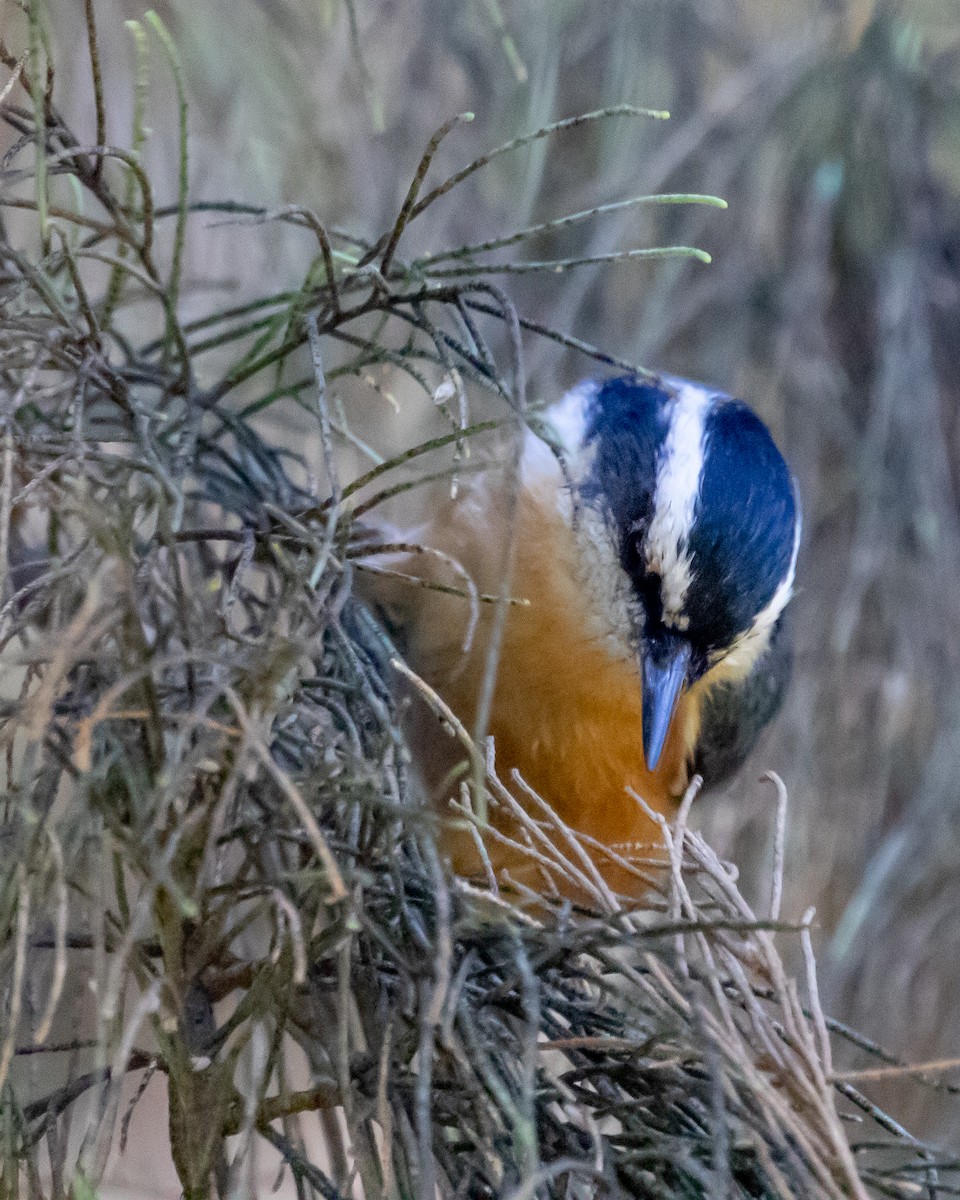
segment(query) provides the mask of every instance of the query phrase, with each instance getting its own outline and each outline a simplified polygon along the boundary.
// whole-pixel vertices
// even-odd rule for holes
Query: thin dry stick
[[[491,798],[498,806],[506,809],[514,819],[521,840],[508,835],[487,820],[481,822],[470,805],[451,802],[450,807],[480,832],[482,837],[517,853],[542,871],[544,886],[553,888],[554,894],[560,895],[553,886],[554,877],[558,875],[566,879],[570,885],[581,888],[589,895],[591,890],[588,878],[558,852],[556,845],[545,832],[542,823],[536,822],[510,794],[503,784],[487,770],[485,780],[491,791]],[[522,887],[521,883],[506,871],[501,871],[501,881],[509,879],[513,886]],[[539,843],[544,849],[538,850],[535,843]],[[530,892],[531,897],[536,898],[537,892]]]
[[[832,1074],[832,1055],[830,1039],[821,1005],[817,981],[816,966],[810,933],[810,929],[816,910],[811,906],[804,914],[801,924],[801,941],[807,977],[807,990],[814,1025],[819,1041],[820,1057],[825,1077]]]
[[[830,1082],[871,1079],[895,1078],[905,1076],[932,1074],[960,1069],[960,1058],[945,1058],[910,1064],[898,1064],[879,1067],[854,1069],[831,1073]]]
[[[39,1046],[46,1041],[62,992],[67,972],[67,957],[66,946],[69,915],[69,898],[65,874],[63,854],[60,842],[53,828],[48,824],[45,829],[49,844],[54,869],[56,898],[56,916],[54,924],[54,970],[47,1002],[34,1036],[34,1043]]]
[[[415,204],[423,183],[440,143],[454,127],[461,123],[474,121],[474,113],[463,112],[448,120],[432,136],[422,157],[413,178],[393,229],[390,234],[383,252],[380,265],[380,272],[386,277],[399,240],[407,224],[415,213]],[[367,259],[363,259],[360,265],[365,265]]]
[[[616,913],[621,910],[620,903],[605,881],[595,863],[571,828],[563,822],[555,811],[523,778],[519,771],[515,769],[511,773],[511,777],[531,802],[544,814],[548,821],[560,836],[563,843],[576,856],[577,860],[589,875],[595,894],[600,901],[603,910]]]
[[[510,140],[474,160],[423,197],[412,209],[410,219],[417,217],[438,199],[471,175],[502,156],[546,137],[587,124],[619,116],[642,116],[657,119],[667,119],[670,115],[667,111],[641,108],[633,105],[622,104],[568,118],[543,126],[535,131]]]
[[[395,578],[416,587],[469,600],[474,599],[468,590],[438,583],[432,580],[405,572],[383,567],[356,560],[353,565],[359,570],[387,578]],[[482,604],[499,603],[499,596],[486,593],[477,593],[475,600]],[[516,607],[530,607],[530,601],[523,597],[507,597],[507,603]],[[469,653],[470,646],[461,644],[461,653]]]
[[[13,468],[14,434],[14,414],[33,389],[42,364],[39,358],[30,364],[24,375],[23,381],[14,395],[9,397],[0,414],[3,430],[2,466],[0,466],[0,603],[5,602],[9,572],[10,540],[14,483]]]
[[[462,782],[460,786],[460,807],[467,816],[469,834],[483,866],[488,889],[493,896],[499,899],[499,887],[497,879],[487,847],[481,834],[478,821],[472,807],[470,788],[467,783]],[[455,883],[463,882],[458,879]]]
[[[107,1094],[100,1099],[99,1127],[95,1137],[87,1143],[81,1156],[81,1162],[88,1165],[89,1177],[99,1179],[104,1175],[113,1143],[117,1111],[120,1102],[125,1075],[135,1058],[134,1043],[145,1020],[160,1010],[161,980],[154,980],[138,999],[113,1058],[112,1066],[106,1071]]]
[[[226,687],[223,693],[231,707],[248,744],[291,805],[301,822],[317,855],[325,869],[331,897],[334,902],[347,898],[348,892],[338,865],[309,807],[298,790],[289,778],[277,765],[268,748],[258,734],[243,704],[232,688]]]
[[[672,828],[663,820],[662,831],[669,852],[671,871],[671,884],[669,898],[669,916],[677,921],[684,911],[688,917],[692,917],[694,909],[685,885],[682,873],[683,851],[688,821],[692,804],[702,785],[702,777],[694,774],[686,790]],[[680,971],[688,980],[690,974],[683,934],[677,936],[676,943]]]
[[[706,265],[713,261],[708,253],[698,248],[678,245],[653,248],[634,248],[599,254],[553,260],[476,264],[460,267],[434,268],[428,263],[423,268],[425,274],[432,278],[478,277],[492,275],[516,275],[534,273],[556,273],[582,266],[606,264],[615,265],[637,260],[669,258],[694,258]]]
[[[695,194],[674,194],[660,193],[633,197],[626,200],[604,204],[527,227],[508,235],[446,251],[428,254],[416,262],[431,264],[452,259],[467,258],[477,254],[507,247],[546,233],[562,229],[596,216],[605,215],[640,205],[700,203],[726,209],[726,202],[717,197]]]
[[[4,1087],[13,1057],[23,1001],[23,990],[26,967],[28,937],[31,901],[31,889],[28,883],[26,868],[23,863],[18,863],[15,874],[17,903],[16,928],[14,951],[14,966],[10,989],[9,1011],[7,1021],[7,1031],[0,1053],[0,1089]]]
[[[511,337],[511,355],[512,377],[510,392],[515,416],[512,433],[507,481],[504,493],[503,514],[506,539],[502,546],[499,566],[500,588],[500,602],[494,611],[486,651],[486,657],[474,722],[474,738],[479,743],[483,742],[488,731],[502,647],[509,613],[507,600],[511,593],[517,553],[522,483],[522,457],[527,420],[526,384],[521,333],[515,308],[506,297],[491,288],[491,293],[500,303]],[[479,776],[473,781],[477,791],[481,819],[485,816],[483,809],[486,794]]]
[[[446,566],[462,581],[470,602],[469,618],[461,645],[461,652],[465,657],[472,648],[480,615],[480,596],[473,578],[460,562],[452,556],[436,548],[419,543],[399,542],[363,544],[349,550],[347,555],[349,559],[400,554],[418,555],[432,557]],[[500,597],[496,597],[494,601],[499,603]]]
[[[16,62],[13,67],[11,77],[0,91],[0,106],[2,106],[20,79],[29,56],[29,52],[25,51]],[[26,201],[23,203],[35,206],[36,201]]]
[[[776,796],[776,807],[774,833],[774,848],[771,885],[770,916],[771,920],[778,920],[782,901],[785,852],[786,826],[788,799],[787,789],[779,775],[772,771],[767,771],[761,778],[774,784]]]
[[[390,660],[391,667],[411,683],[436,715],[446,722],[457,739],[467,752],[472,761],[477,760],[482,770],[484,762],[479,750],[466,728],[438,693],[404,662],[395,657]]]
[[[513,818],[522,836],[526,839],[523,850],[544,865],[549,864],[552,871],[561,874],[577,888],[581,888],[592,901],[603,907],[602,893],[592,879],[590,869],[586,871],[566,857],[549,831],[557,828],[557,819],[554,813],[545,821],[538,821],[523,807],[496,775],[494,769],[492,739],[488,739],[487,772],[487,781],[501,808]],[[543,852],[537,853],[534,848],[535,842],[543,847]],[[504,840],[519,844],[504,835]],[[486,827],[490,833],[497,834],[491,827]]]
[[[279,888],[275,888],[270,891],[277,912],[278,958],[283,939],[283,926],[287,929],[292,950],[294,964],[293,981],[296,986],[303,986],[307,978],[307,954],[303,935],[302,922],[298,910]]]

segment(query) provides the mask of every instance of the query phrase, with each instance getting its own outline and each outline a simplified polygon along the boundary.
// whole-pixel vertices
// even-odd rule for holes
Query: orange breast
[[[603,647],[585,641],[573,614],[532,598],[531,608],[512,610],[502,651],[490,727],[495,742],[497,775],[510,787],[514,770],[551,806],[566,825],[627,856],[648,857],[663,846],[662,831],[627,790],[638,793],[653,810],[672,820],[688,780],[687,759],[692,723],[688,704],[682,701],[657,771],[647,771],[643,754],[640,674],[633,663],[612,658]],[[469,722],[475,711],[479,672],[468,671],[442,688],[450,705]],[[456,864],[464,872],[478,866],[471,840],[459,838],[450,842]],[[596,855],[609,882],[626,891],[636,890],[603,855]],[[525,856],[506,852],[501,844],[492,850],[497,865],[517,868]],[[514,784],[511,790],[523,801],[523,792]],[[511,822],[504,822],[505,831],[516,833]]]
[[[586,609],[587,594],[577,572],[574,537],[549,496],[525,495],[518,524],[513,593],[529,600],[529,608],[510,607],[501,651],[489,731],[495,740],[497,774],[509,786],[514,769],[548,802],[565,824],[607,846],[662,846],[661,830],[626,790],[638,792],[653,809],[671,819],[687,783],[687,761],[697,731],[696,702],[682,698],[657,771],[648,772],[643,758],[640,666],[631,655],[616,653]],[[468,606],[460,599],[423,592],[416,619],[410,627],[410,661],[439,692],[469,728],[473,722],[483,679],[492,613],[485,607],[471,652],[464,658],[462,648]],[[497,536],[496,494],[483,492],[452,508],[434,523],[424,540],[461,561],[483,591],[497,591],[502,542]],[[471,838],[451,838],[450,850],[459,869],[470,872],[479,866]],[[493,845],[496,865],[515,867],[519,857]],[[513,784],[511,790],[522,800],[523,791]]]

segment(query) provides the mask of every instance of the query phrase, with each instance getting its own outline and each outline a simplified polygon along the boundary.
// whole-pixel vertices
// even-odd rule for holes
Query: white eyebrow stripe
[[[582,450],[586,432],[587,416],[591,402],[595,399],[601,387],[601,381],[587,379],[567,392],[562,398],[547,409],[545,415],[548,422],[556,434],[560,446],[568,454],[576,454]]]
[[[795,483],[793,488],[795,508],[793,550],[787,572],[768,603],[757,615],[750,627],[736,638],[725,655],[722,662],[738,670],[748,670],[768,645],[773,628],[783,612],[793,593],[797,563],[802,531],[802,517]]]
[[[686,381],[669,379],[668,383],[677,389],[670,410],[670,423],[658,465],[653,507],[653,515],[646,541],[648,567],[661,576],[661,597],[664,622],[682,631],[688,625],[683,610],[692,579],[692,556],[687,552],[703,470],[706,445],[706,418],[716,402],[717,393]]]
[[[588,449],[584,449],[590,407],[602,386],[602,381],[588,379],[575,386],[556,402],[545,410],[544,421],[562,454],[565,465],[567,481],[577,485],[590,474],[597,451],[596,442]],[[521,474],[526,486],[535,490],[548,480],[551,487],[556,487],[555,479],[559,469],[556,456],[543,439],[528,428],[526,432],[521,462]],[[558,492],[558,507],[567,523],[573,523],[576,501],[569,488],[561,486]]]

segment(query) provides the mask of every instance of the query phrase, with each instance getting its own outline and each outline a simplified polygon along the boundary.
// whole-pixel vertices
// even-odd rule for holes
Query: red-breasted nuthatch
[[[708,387],[678,378],[627,376],[581,384],[545,413],[560,457],[528,430],[522,458],[511,592],[529,603],[507,609],[489,722],[500,777],[508,781],[513,768],[573,828],[611,847],[660,841],[658,829],[627,789],[669,817],[695,770],[710,786],[739,767],[780,704],[789,673],[790,651],[783,620],[793,589],[801,526],[797,487],[765,424],[742,402]],[[470,607],[457,595],[399,586],[377,598],[410,663],[469,727],[476,714],[493,623],[486,607],[468,652],[463,651]],[[441,505],[426,526],[409,537],[442,553],[409,557],[397,569],[457,587],[448,560],[459,562],[481,593],[498,593],[504,555],[507,472],[490,469]],[[420,736],[428,759],[438,738]]]

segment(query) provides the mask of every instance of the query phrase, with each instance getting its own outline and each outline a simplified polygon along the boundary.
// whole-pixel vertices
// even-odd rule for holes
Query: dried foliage
[[[0,1196],[91,1195],[130,1123],[124,1080],[137,1078],[136,1101],[161,1073],[170,1093],[170,1151],[186,1197],[242,1194],[261,1142],[277,1150],[301,1195],[782,1197],[947,1196],[960,1192],[960,1176],[832,1071],[829,1024],[820,1012],[809,927],[780,924],[784,798],[780,795],[772,909],[759,920],[736,887],[735,875],[681,819],[666,835],[672,867],[651,877],[662,901],[633,915],[601,884],[575,835],[543,836],[554,817],[526,818],[529,856],[543,872],[542,895],[450,879],[437,854],[434,823],[412,781],[391,685],[393,648],[350,593],[354,559],[372,548],[356,517],[423,479],[404,470],[438,453],[429,474],[463,471],[470,439],[498,424],[515,437],[526,421],[524,350],[531,335],[613,362],[574,337],[521,315],[488,276],[563,270],[608,261],[610,250],[517,260],[500,252],[635,204],[714,200],[684,193],[642,196],[408,262],[400,258],[408,225],[498,156],[602,122],[633,121],[644,112],[626,105],[547,126],[485,154],[435,186],[426,181],[446,124],[430,142],[395,219],[372,240],[328,228],[312,210],[191,201],[183,65],[159,17],[132,26],[141,66],[129,149],[106,145],[106,100],[91,4],[86,7],[97,141],[83,145],[58,109],[44,8],[27,6],[19,45],[3,46],[2,118],[14,135],[0,174],[0,642],[3,658],[3,797],[0,812]],[[186,316],[184,253],[202,212],[237,221],[237,255],[268,221],[297,226],[312,259],[300,286]],[[343,482],[337,446],[356,437],[335,386],[388,365],[443,407],[450,431]],[[163,208],[141,163],[147,57],[160,54],[175,81],[180,133],[178,203]],[[307,415],[323,476],[276,435],[285,407]],[[802,998],[773,947],[776,930],[794,939],[806,971]],[[484,804],[511,805],[510,792],[473,747]],[[493,421],[474,420],[464,383],[488,390],[500,407]],[[552,893],[550,880],[575,882],[585,901],[576,908]],[[703,253],[671,246],[612,252],[612,258]],[[319,1117],[326,1154],[307,1149]]]

